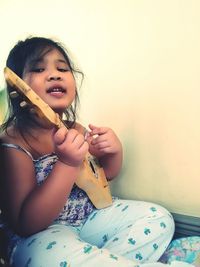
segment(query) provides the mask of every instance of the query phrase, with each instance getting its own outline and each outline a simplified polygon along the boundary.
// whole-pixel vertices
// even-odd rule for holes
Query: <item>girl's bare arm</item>
[[[21,235],[29,235],[39,231],[45,228],[56,218],[63,207],[75,181],[79,172],[79,168],[66,165],[59,161],[55,164],[51,173],[41,186],[37,186],[33,163],[29,156],[22,152],[14,149],[4,148],[4,168],[1,172],[1,179],[3,180],[4,192],[4,203],[8,203],[4,208],[9,221],[16,232]]]
[[[72,187],[78,176],[81,164],[85,154],[88,149],[88,145],[76,130],[69,131],[67,135],[64,129],[61,129],[56,132],[54,137],[55,145],[55,150],[58,156],[58,160],[53,167],[52,171],[42,185],[38,186],[36,181],[34,165],[30,157],[23,152],[15,149],[7,148],[1,148],[4,162],[0,177],[3,181],[4,191],[4,202],[8,204],[4,209],[8,217],[9,221],[17,233],[21,235],[29,235],[37,232],[49,226],[61,211],[71,191]]]

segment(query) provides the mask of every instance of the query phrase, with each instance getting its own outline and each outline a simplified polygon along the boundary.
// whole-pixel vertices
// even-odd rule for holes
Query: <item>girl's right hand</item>
[[[58,160],[70,166],[76,167],[80,166],[85,156],[88,151],[89,146],[83,135],[78,132],[78,131],[74,129],[70,129],[68,130],[64,127],[62,127],[53,133],[54,150],[58,157]]]

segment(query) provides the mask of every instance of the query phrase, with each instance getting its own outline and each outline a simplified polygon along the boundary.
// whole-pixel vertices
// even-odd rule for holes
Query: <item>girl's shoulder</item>
[[[11,143],[15,141],[16,141],[16,135],[13,130],[9,128],[7,131],[4,131],[0,133],[0,142],[3,143]]]
[[[7,129],[7,130],[0,133],[0,142],[3,143],[14,143],[18,145],[22,145],[23,144],[22,139],[18,133],[14,130],[15,129],[11,127]]]
[[[6,155],[8,156],[8,151],[10,156],[11,154],[9,153],[16,153],[17,150],[23,151],[30,156],[32,160],[33,159],[30,153],[25,149],[23,144],[20,139],[21,138],[17,138],[17,136],[13,134],[5,132],[2,132],[0,135],[0,151],[1,157],[0,155],[0,160],[3,161],[4,155],[4,151],[6,151]],[[9,149],[12,148],[14,149]],[[19,156],[18,157],[19,159]]]

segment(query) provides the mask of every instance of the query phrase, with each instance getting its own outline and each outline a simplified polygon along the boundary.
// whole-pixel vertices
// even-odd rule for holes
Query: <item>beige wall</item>
[[[100,125],[109,125],[114,128],[119,135],[124,146],[124,166],[121,174],[112,185],[113,193],[126,198],[155,201],[165,206],[174,212],[197,216],[200,216],[200,87],[200,15],[200,1],[195,0],[73,0],[42,1],[38,0],[31,1],[23,0],[19,1],[1,0],[0,5],[0,23],[7,26],[1,29],[1,40],[0,63],[1,73],[9,50],[18,38],[23,38],[29,34],[55,37],[64,42],[72,52],[75,59],[86,74],[85,82],[81,91],[81,112],[80,120],[85,124],[91,122]]]

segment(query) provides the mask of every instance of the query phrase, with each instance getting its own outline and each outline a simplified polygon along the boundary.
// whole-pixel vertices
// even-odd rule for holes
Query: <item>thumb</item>
[[[93,135],[98,133],[99,129],[100,128],[92,124],[90,124],[88,125]]]
[[[94,135],[98,134],[98,127],[92,124],[90,124],[88,125],[91,131],[90,134],[90,136],[94,136]]]
[[[57,130],[55,128],[55,132],[53,129],[53,139],[56,145],[61,145],[65,140],[67,132],[65,128],[63,127]]]

